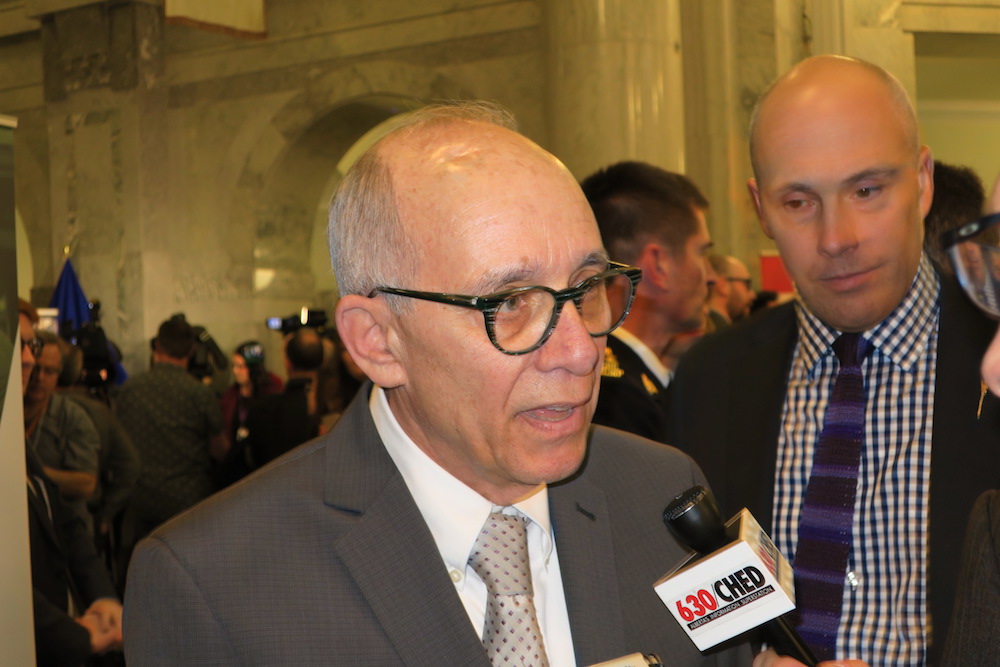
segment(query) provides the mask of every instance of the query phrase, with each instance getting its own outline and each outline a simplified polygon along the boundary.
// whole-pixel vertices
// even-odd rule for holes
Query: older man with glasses
[[[707,656],[696,650],[651,587],[685,553],[661,525],[662,510],[676,494],[704,478],[691,460],[670,448],[592,425],[606,335],[625,318],[640,272],[609,262],[590,208],[574,178],[552,155],[510,129],[507,114],[477,104],[421,110],[362,156],[344,179],[331,207],[329,236],[341,297],[336,310],[337,329],[354,360],[370,379],[330,433],[289,453],[244,482],[216,496],[155,532],[134,554],[126,591],[126,658],[130,665],[266,664],[327,665],[587,665],[637,653],[659,653],[675,665],[750,664],[749,650],[741,645]]]

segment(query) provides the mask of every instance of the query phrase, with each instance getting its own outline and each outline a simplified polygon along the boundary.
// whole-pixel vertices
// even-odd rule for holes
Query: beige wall
[[[266,2],[268,35],[255,40],[161,21],[158,2],[107,3],[90,0],[0,0],[0,111],[19,116],[16,199],[30,254],[31,280],[38,300],[54,285],[67,245],[89,297],[102,299],[108,333],[121,344],[133,371],[145,365],[149,339],[162,319],[180,311],[209,330],[227,351],[244,339],[257,337],[277,357],[277,336],[263,328],[266,315],[288,315],[304,305],[329,308],[335,296],[322,245],[325,208],[339,178],[338,166],[353,142],[392,114],[434,98],[475,97],[496,100],[514,110],[525,133],[564,157],[583,176],[595,167],[618,159],[643,159],[691,174],[712,200],[710,224],[718,249],[752,260],[772,244],[761,234],[747,196],[746,122],[754,99],[773,76],[808,54],[837,51],[870,58],[894,71],[916,93],[926,136],[940,156],[974,165],[989,180],[998,122],[990,102],[1000,99],[995,76],[999,2],[856,0],[644,0],[655,12],[594,0],[434,0],[361,3],[351,0]],[[969,86],[954,91],[955,72],[968,72]],[[642,106],[642,122],[620,131],[623,119],[634,118]],[[121,47],[122,35],[139,35],[132,50]],[[603,84],[588,85],[590,71]]]

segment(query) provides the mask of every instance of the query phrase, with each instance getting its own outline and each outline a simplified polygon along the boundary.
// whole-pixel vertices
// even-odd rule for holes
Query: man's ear
[[[773,236],[770,230],[763,214],[758,185],[755,178],[751,178],[747,180],[747,187],[752,199],[759,222],[763,232],[769,238],[773,240]]]
[[[926,146],[922,146],[919,157],[918,172],[918,180],[920,191],[920,201],[921,219],[925,218],[929,211],[932,203],[934,190],[934,161],[930,148]]]
[[[395,318],[383,298],[371,298],[359,295],[342,296],[336,308],[335,316],[338,332],[344,344],[354,361],[373,382],[386,389],[397,387],[406,383],[406,372],[391,342],[395,335]]]
[[[665,247],[657,242],[650,241],[645,244],[638,257],[637,264],[643,271],[643,283],[654,286],[661,291],[669,291],[670,285],[668,268],[673,259]]]

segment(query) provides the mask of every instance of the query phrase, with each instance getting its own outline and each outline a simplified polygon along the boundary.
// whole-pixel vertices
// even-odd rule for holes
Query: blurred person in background
[[[947,665],[973,664],[984,665],[1000,664],[1000,538],[1000,490],[993,489],[983,493],[973,506],[966,535],[951,627],[944,653]],[[994,319],[1000,319],[1000,313],[995,305],[981,296],[986,293],[994,293],[1000,285],[1000,274],[981,273],[982,282],[991,284],[991,291],[970,281],[969,258],[1000,257],[1000,245],[997,232],[1000,225],[1000,178],[997,179],[988,208],[995,212],[971,224],[967,220],[950,228],[961,226],[968,233],[944,232],[939,239],[941,249],[950,256],[952,266],[971,300]],[[998,331],[983,358],[981,373],[983,379],[981,400],[978,409],[981,415],[988,401],[995,402],[996,398],[987,395],[987,390],[1000,397],[1000,331]]]
[[[31,450],[26,449],[26,479],[28,502],[28,521],[33,600],[33,620],[37,665],[44,666],[80,665],[93,656],[120,648],[122,641],[122,606],[116,597],[115,589],[94,548],[93,543],[80,514],[63,499],[57,487],[49,478]],[[36,309],[23,299],[19,301],[18,319],[21,340],[22,392],[28,391],[30,377],[42,350],[34,330],[39,318]]]
[[[84,410],[94,426],[100,441],[97,487],[86,505],[93,520],[94,534],[98,550],[105,558],[114,582],[121,588],[124,583],[124,572],[117,566],[120,529],[119,520],[126,503],[134,488],[140,472],[140,461],[138,452],[117,416],[93,391],[93,386],[87,382],[84,373],[84,354],[79,347],[67,343],[66,361],[58,383],[57,392]]]
[[[710,310],[709,316],[718,328],[723,328],[748,316],[756,294],[752,287],[752,280],[745,264],[736,257],[721,255],[710,255],[708,259],[716,276],[715,282],[710,285],[708,301]]]
[[[186,371],[195,346],[195,333],[184,318],[175,316],[161,323],[153,343],[153,366],[147,371],[132,376],[120,389],[117,404],[118,415],[142,457],[142,472],[127,506],[132,517],[129,545],[158,525],[212,494],[217,488],[211,463],[222,461],[228,445],[222,435],[222,418],[217,398],[210,388]]]
[[[319,414],[316,388],[318,372],[323,363],[324,349],[320,334],[315,328],[303,327],[286,336],[284,346],[284,359],[287,381],[283,392],[263,398],[252,407],[248,419],[249,429],[246,444],[252,466],[258,468],[319,434]]]
[[[367,377],[351,356],[335,329],[328,329],[324,338],[324,362],[318,373],[317,398],[321,414],[320,423],[320,432],[325,433],[330,430],[346,409]]]
[[[249,435],[248,419],[252,406],[265,397],[280,393],[283,388],[282,378],[266,369],[264,348],[257,340],[242,342],[232,354],[233,383],[223,393],[220,401],[224,426],[223,432],[229,444],[229,448],[225,458],[218,466],[221,484],[227,485],[245,476],[251,469],[247,459],[246,440]]]
[[[983,185],[977,174],[968,167],[951,165],[934,160],[934,198],[930,209],[924,219],[925,232],[924,249],[938,271],[945,275],[953,275],[953,267],[941,242],[942,234],[977,218],[982,214],[986,198]]]
[[[86,504],[96,491],[99,468],[100,439],[93,423],[83,408],[56,392],[57,382],[64,366],[64,352],[69,345],[52,332],[38,331],[35,336],[43,343],[24,396],[24,423],[27,448],[35,455],[44,468],[46,474],[58,487],[61,493],[76,509],[89,526],[89,514]]]

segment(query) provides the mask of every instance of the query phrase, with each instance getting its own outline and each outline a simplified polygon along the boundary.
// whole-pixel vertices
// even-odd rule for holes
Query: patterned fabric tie
[[[860,458],[865,429],[865,396],[862,363],[873,347],[859,333],[844,333],[831,345],[840,362],[840,368],[826,410],[824,421],[802,507],[794,566],[797,610],[800,620],[798,631],[820,660],[833,660],[842,608],[844,584],[851,545],[854,509]]]
[[[472,550],[469,563],[487,586],[488,607],[483,634],[483,643],[494,666],[522,666],[547,667],[548,663],[534,605],[524,517],[507,515],[498,511],[489,516]]]

